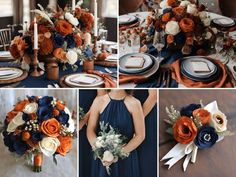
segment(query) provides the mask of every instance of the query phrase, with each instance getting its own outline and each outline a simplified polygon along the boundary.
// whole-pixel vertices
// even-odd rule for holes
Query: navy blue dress
[[[141,177],[157,177],[157,105],[155,105],[150,112],[145,118],[145,124],[146,134],[145,139],[141,145],[137,148],[138,153],[140,168],[140,173]],[[138,99],[142,104],[143,105],[146,100],[148,96],[148,90],[135,90],[134,95],[134,97]]]
[[[109,123],[113,128],[118,129],[120,133],[128,138],[128,142],[133,137],[134,133],[134,128],[132,116],[128,110],[124,102],[125,99],[119,100],[117,100],[110,98],[110,101],[103,112],[100,115],[99,123],[100,122]],[[92,166],[92,173],[91,177],[142,177],[139,172],[139,164],[137,150],[135,150],[130,153],[129,157],[128,157],[124,159],[119,159],[117,163],[115,163],[110,166],[111,170],[111,175],[109,176],[106,171],[106,168],[104,167],[99,159],[93,161]],[[96,133],[100,132],[100,127],[99,126]]]
[[[89,177],[91,174],[91,162],[93,158],[92,150],[87,138],[86,134],[87,128],[86,124],[80,131],[79,134],[79,176],[82,177]],[[88,112],[94,100],[97,95],[97,91],[95,90],[80,90],[79,93],[79,105],[84,111],[86,113]]]

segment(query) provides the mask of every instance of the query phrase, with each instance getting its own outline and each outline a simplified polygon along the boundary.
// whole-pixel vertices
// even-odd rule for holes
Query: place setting
[[[145,23],[133,29],[125,30],[129,32],[127,33],[120,31],[120,51],[122,51],[119,61],[120,80],[119,81],[121,87],[185,87],[205,88],[212,87],[235,87],[236,82],[235,75],[236,74],[233,68],[236,64],[235,59],[235,47],[236,42],[233,35],[235,30],[235,20],[225,16],[208,12],[207,7],[200,3],[196,3],[188,1],[175,1],[171,1],[165,0],[160,3],[158,7],[153,8],[151,12],[140,12],[141,20],[145,20]],[[158,61],[159,65],[156,70],[152,70],[151,61],[144,57],[133,56],[134,50],[141,55],[150,55]],[[128,15],[124,15],[123,23],[135,20],[135,18]],[[139,44],[134,39],[134,33],[139,39]],[[136,80],[132,80],[131,76],[135,76],[136,79],[140,78],[139,82]],[[148,73],[149,69],[154,72]],[[137,16],[139,12],[135,12]],[[130,79],[126,78],[130,75]],[[133,64],[135,68],[132,68]]]
[[[56,85],[60,87],[108,87],[116,87],[117,73],[117,63],[118,59],[116,38],[104,24],[108,18],[102,16],[97,12],[103,8],[102,3],[96,0],[93,0],[91,12],[81,0],[77,2],[72,1],[65,4],[58,2],[54,7],[49,5],[39,4],[35,5],[29,13],[34,17],[24,23],[21,35],[12,37],[9,46],[9,51],[0,51],[0,67],[14,67],[16,71],[0,72],[0,87],[5,85],[14,81],[22,81],[19,86],[30,87],[53,87]],[[116,24],[118,18],[113,18],[111,24]],[[19,70],[23,71],[20,73],[14,73]]]

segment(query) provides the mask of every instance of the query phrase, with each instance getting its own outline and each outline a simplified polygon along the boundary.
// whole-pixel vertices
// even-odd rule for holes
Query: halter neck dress
[[[134,135],[134,128],[132,116],[130,112],[128,110],[125,104],[125,100],[126,98],[119,100],[111,98],[108,93],[110,100],[103,112],[100,115],[99,119],[99,123],[102,122],[107,123],[117,130],[119,130],[119,134],[120,133],[128,138],[128,141],[131,140]],[[111,170],[111,175],[109,176],[106,171],[106,168],[104,167],[99,159],[95,160],[92,161],[92,166],[91,177],[141,177],[139,171],[139,164],[137,150],[135,150],[130,153],[129,157],[128,157],[124,159],[120,159],[115,163],[110,166]],[[97,129],[97,135],[100,131],[99,125]]]

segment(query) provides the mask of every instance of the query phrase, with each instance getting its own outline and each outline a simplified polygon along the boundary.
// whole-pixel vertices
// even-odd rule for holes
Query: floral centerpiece
[[[91,48],[92,43],[92,39],[91,35],[94,22],[94,16],[87,9],[83,9],[79,6],[76,7],[74,11],[66,7],[63,11],[60,7],[56,10],[45,10],[40,4],[38,9],[30,11],[36,14],[36,22],[35,21],[31,23],[28,29],[23,36],[16,36],[13,40],[10,47],[10,51],[13,57],[24,63],[29,64],[30,62],[30,58],[29,56],[33,54],[34,29],[35,25],[34,25],[37,21],[38,40],[39,48],[39,54],[41,58],[47,58],[49,55],[49,58],[55,58],[62,63],[71,65],[74,69],[78,69],[76,63],[79,58],[93,58],[93,53]]]
[[[216,143],[224,139],[224,137],[232,134],[227,128],[227,119],[224,113],[222,113],[219,109],[216,101],[214,101],[205,106],[201,103],[202,104],[191,104],[183,108],[179,111],[175,110],[173,106],[166,109],[169,119],[165,120],[170,126],[167,130],[168,133],[172,135],[174,139],[178,142],[161,160],[165,160],[170,159],[164,164],[169,166],[169,169],[182,158],[186,157],[184,161],[183,166],[185,172],[190,161],[195,164],[198,149],[205,149],[213,147]]]
[[[148,16],[147,21],[148,33],[147,37],[151,40],[150,36],[154,37],[155,31],[164,31],[166,36],[166,47],[171,50],[181,50],[183,54],[189,54],[193,52],[203,52],[202,49],[204,49],[214,42],[217,32],[216,28],[211,27],[211,20],[206,9],[204,5],[199,5],[189,0],[180,1],[176,0],[163,0],[160,4],[160,9],[154,10],[152,15]]]
[[[129,154],[123,152],[123,147],[125,143],[126,145],[126,137],[125,137],[116,131],[114,128],[103,122],[101,122],[100,125],[100,131],[98,136],[95,142],[93,147],[94,157],[95,159],[99,158],[103,163],[106,162],[114,162],[118,161],[119,158],[123,159],[129,156]],[[111,175],[109,166],[106,166],[106,170],[109,175]]]
[[[66,156],[66,155],[72,148],[72,142],[75,130],[75,125],[71,113],[62,101],[56,98],[48,96],[41,97],[35,96],[30,96],[23,100],[18,102],[12,110],[8,112],[4,123],[3,133],[3,138],[5,146],[7,146],[10,152],[15,153],[17,158],[24,157],[31,164],[33,160],[33,169],[36,173],[42,171],[43,155],[52,157],[56,163],[56,155]]]

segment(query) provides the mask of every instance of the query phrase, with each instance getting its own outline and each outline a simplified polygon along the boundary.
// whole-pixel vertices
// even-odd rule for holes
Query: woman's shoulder
[[[103,102],[107,100],[110,98],[106,95],[108,94],[104,95],[101,95],[96,97],[94,101],[96,103],[105,103]]]
[[[127,96],[125,100],[127,104],[128,104],[132,106],[137,106],[141,105],[140,101],[136,98],[130,95],[128,96]]]

